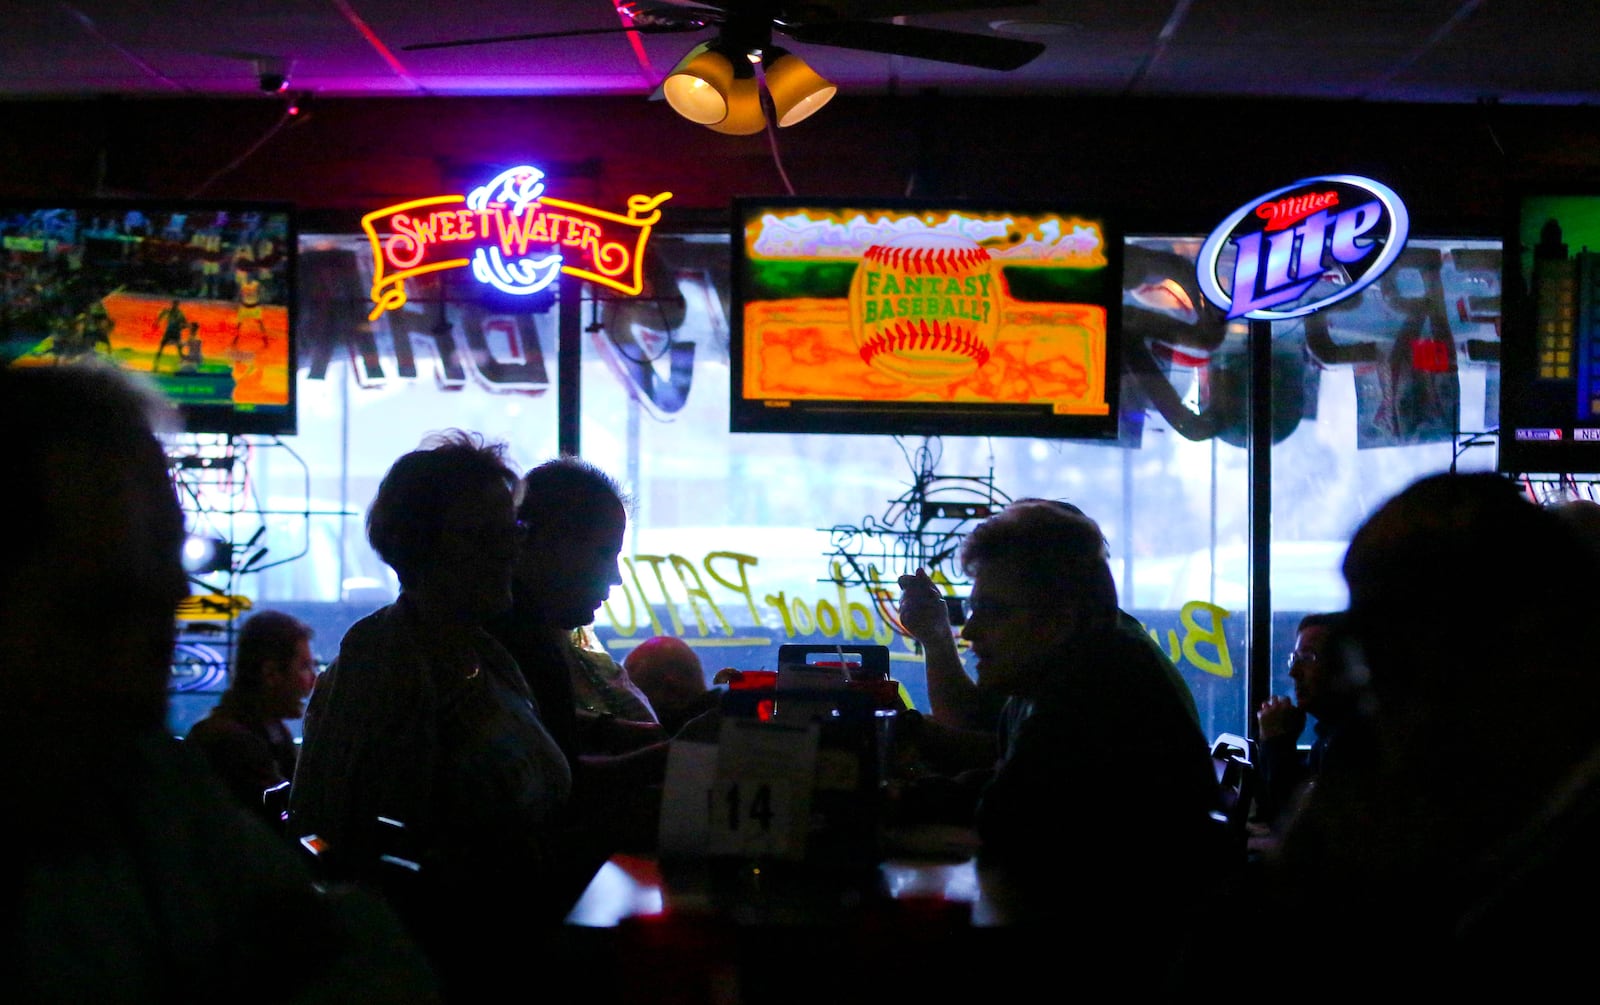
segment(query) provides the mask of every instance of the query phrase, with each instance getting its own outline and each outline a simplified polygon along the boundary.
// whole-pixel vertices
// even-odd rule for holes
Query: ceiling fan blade
[[[1000,8],[1036,7],[1039,0],[843,0],[839,4],[840,21],[872,20],[892,17],[964,12]],[[807,19],[819,21],[827,19],[813,16]]]
[[[630,31],[645,34],[665,34],[698,31],[708,27],[712,22],[708,19],[702,19],[695,17],[672,22],[637,22],[630,27],[617,26],[613,27],[577,29],[461,39],[405,45],[400,47],[402,51],[417,51],[507,42],[527,41],[592,35],[619,34]]]
[[[860,21],[824,23],[777,24],[778,31],[800,42],[877,52],[996,70],[1013,70],[1025,65],[1044,51],[1045,46],[1040,42],[905,25]]]

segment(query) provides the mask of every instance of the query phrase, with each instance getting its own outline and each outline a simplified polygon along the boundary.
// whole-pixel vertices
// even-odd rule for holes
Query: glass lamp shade
[[[735,135],[747,135],[759,132],[766,126],[766,119],[762,107],[758,83],[753,74],[746,76],[737,76],[732,80],[727,93],[727,115],[722,121],[707,124],[708,128],[721,133]]]
[[[764,73],[767,87],[773,101],[777,123],[781,127],[786,127],[804,120],[828,102],[836,93],[837,87],[819,75],[797,56],[780,49],[775,51],[776,57],[764,63]]]
[[[702,44],[689,53],[663,82],[662,93],[670,105],[684,118],[702,125],[717,124],[729,116],[729,92],[734,83],[735,70],[729,57]]]

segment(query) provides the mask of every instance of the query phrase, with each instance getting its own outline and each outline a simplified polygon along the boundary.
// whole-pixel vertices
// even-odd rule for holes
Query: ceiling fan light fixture
[[[763,71],[767,88],[772,98],[778,126],[787,127],[802,121],[822,107],[835,96],[838,87],[817,73],[799,57],[781,48],[772,48],[766,55],[763,64]]]
[[[727,114],[721,121],[706,124],[711,130],[730,135],[749,135],[762,131],[766,125],[766,118],[762,106],[759,85],[754,72],[743,76],[735,75],[729,86],[726,97]]]
[[[730,94],[733,89],[737,72],[733,61],[724,53],[713,47],[714,43],[703,43],[691,49],[662,83],[663,96],[678,114],[693,122],[710,126],[727,119],[730,114]]]

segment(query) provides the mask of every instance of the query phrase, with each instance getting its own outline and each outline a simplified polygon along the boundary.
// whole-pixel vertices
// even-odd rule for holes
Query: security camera
[[[255,60],[255,67],[260,91],[269,94],[278,94],[287,89],[289,81],[288,65],[282,60],[263,58]]]

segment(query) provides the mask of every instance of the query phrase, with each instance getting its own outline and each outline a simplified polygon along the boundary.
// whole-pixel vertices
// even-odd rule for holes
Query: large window
[[[1308,612],[1342,609],[1348,600],[1339,568],[1349,536],[1376,507],[1418,477],[1446,470],[1491,471],[1495,466],[1494,438],[1485,435],[1499,426],[1500,241],[1412,239],[1396,265],[1378,283],[1326,313],[1279,326],[1273,331],[1274,359],[1297,357],[1308,363],[1274,375],[1274,402],[1283,401],[1282,435],[1274,434],[1271,570],[1274,640],[1269,666],[1273,693],[1293,694],[1286,666],[1298,619]]]
[[[728,433],[728,249],[724,235],[657,234],[653,241],[653,296],[630,301],[594,294],[582,304],[581,453],[621,480],[635,500],[619,585],[599,615],[595,632],[617,659],[651,634],[677,634],[698,650],[706,669],[773,667],[785,642],[888,644],[895,673],[919,706],[927,707],[921,662],[910,642],[895,633],[872,584],[895,596],[894,579],[919,559],[906,537],[907,506],[1035,496],[1072,500],[1103,525],[1122,602],[1169,651],[1195,693],[1208,733],[1245,732],[1249,709],[1249,330],[1198,310],[1192,262],[1199,238],[1134,238],[1127,252],[1121,438],[1112,444],[976,437],[915,438]],[[524,469],[556,453],[557,305],[515,314],[471,301],[449,287],[415,287],[405,308],[368,322],[360,240],[306,237],[300,435],[253,452],[251,506],[263,512],[270,555],[297,557],[234,584],[257,605],[289,608],[317,627],[316,653],[331,660],[346,626],[394,596],[398,584],[366,546],[362,518],[384,470],[431,431],[455,427],[506,440]],[[1498,243],[1417,240],[1390,278],[1327,315],[1278,326],[1272,334],[1272,510],[1273,690],[1300,613],[1344,606],[1338,567],[1349,535],[1370,509],[1417,476],[1451,467],[1463,435],[1495,425]],[[1465,450],[1461,467],[1492,468],[1492,451]],[[928,526],[959,536],[967,522],[941,515]],[[177,718],[203,711],[202,693],[175,708]],[[965,590],[951,558],[940,564],[958,594]]]

